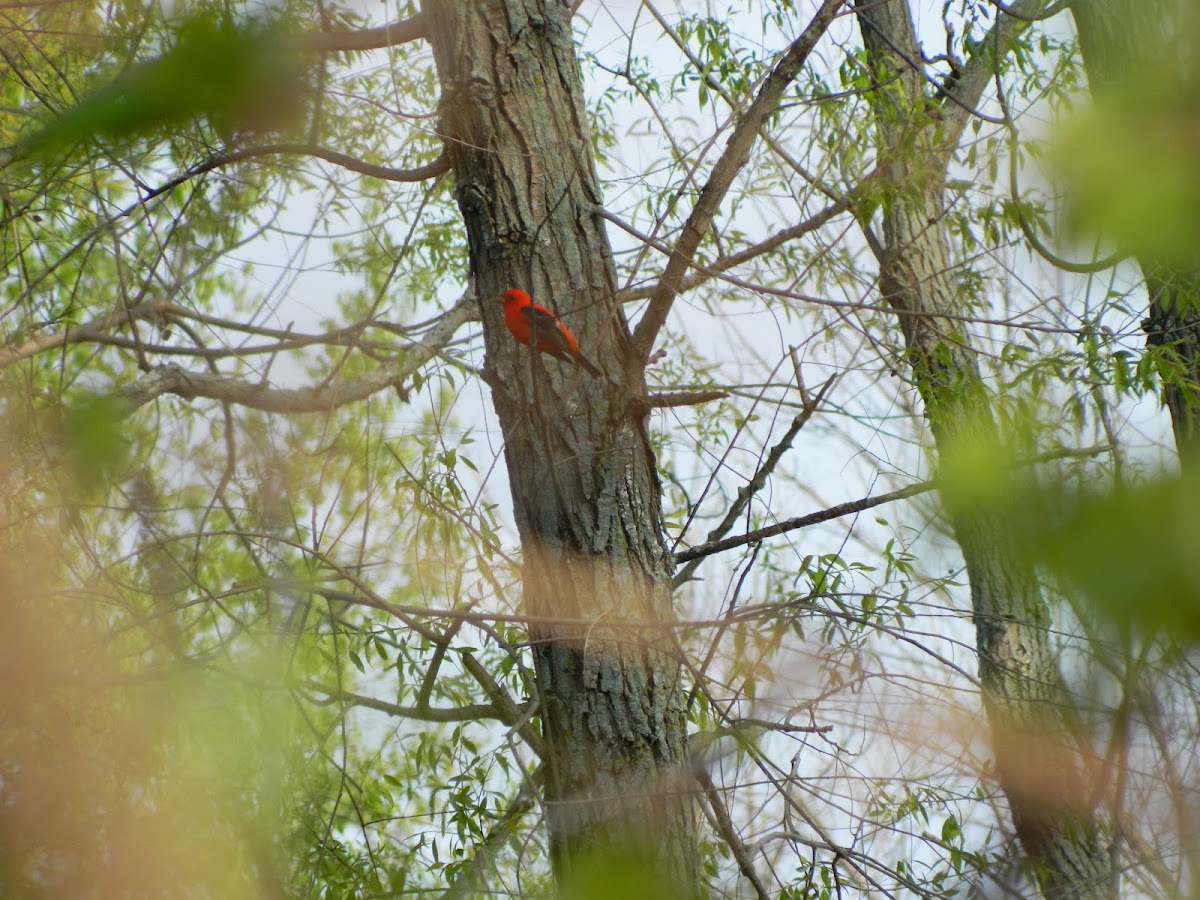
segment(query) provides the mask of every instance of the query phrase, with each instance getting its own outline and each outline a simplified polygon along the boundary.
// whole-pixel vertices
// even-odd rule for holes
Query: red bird
[[[503,295],[505,325],[515,339],[528,346],[562,360],[572,360],[595,377],[602,377],[602,372],[582,354],[575,337],[554,313],[539,304],[533,303],[529,294],[522,289],[509,289]]]

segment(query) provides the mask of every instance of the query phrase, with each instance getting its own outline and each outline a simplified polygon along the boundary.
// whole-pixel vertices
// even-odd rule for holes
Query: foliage
[[[3,283],[0,287],[0,595],[9,611],[0,649],[0,892],[16,896],[167,895],[362,897],[448,889],[536,895],[551,890],[550,851],[539,814],[538,696],[520,598],[520,562],[474,316],[456,301],[472,289],[452,178],[390,182],[329,161],[331,150],[370,165],[412,170],[439,157],[437,71],[421,40],[369,51],[314,50],[293,38],[368,28],[352,4],[148,5],[120,0],[106,6],[49,3],[5,9],[0,119]],[[1007,153],[1023,154],[1025,181],[1047,152],[1040,115],[1072,116],[1084,100],[1073,41],[1039,25],[995,59],[1005,104],[991,96],[954,155],[941,227],[953,249],[963,331],[974,337],[1005,448],[968,446],[933,472],[899,320],[879,294],[874,225],[907,198],[886,180],[869,92],[879,89],[848,16],[826,38],[776,112],[703,243],[648,375],[653,391],[721,389],[722,400],[653,411],[649,435],[660,464],[666,540],[673,551],[936,476],[949,508],[986,510],[1072,602],[1056,605],[1056,640],[1096,765],[1097,795],[1137,851],[1161,858],[1164,871],[1128,875],[1129,895],[1187,891],[1191,776],[1177,747],[1194,745],[1198,715],[1188,649],[1197,639],[1195,479],[1163,473],[1169,436],[1156,393],[1189,375],[1140,339],[1145,298],[1132,267],[1071,277],[1025,249],[1023,227],[1061,242],[1101,240],[1195,265],[1195,96],[1151,91],[1155,104],[1114,103],[1074,120],[1050,154],[1072,180],[1010,186]],[[740,896],[755,874],[770,897],[953,896],[998,885],[1029,892],[982,731],[968,587],[941,505],[924,493],[872,514],[865,505],[710,558],[676,594],[690,725],[709,787],[701,869],[712,895]],[[610,229],[628,317],[635,320],[706,180],[733,124],[809,13],[802,3],[755,2],[654,16],[584,3],[574,25],[606,209],[629,227]],[[995,52],[982,41],[998,14],[991,3],[915,3],[945,51],[921,62],[929,91],[893,113],[920,133],[942,127],[942,96],[964,64]],[[282,407],[391,367],[398,373],[355,401],[290,411]],[[654,895],[656,884],[603,869],[580,877],[579,896]],[[179,368],[194,386],[146,393]],[[778,465],[754,482],[794,422]]]

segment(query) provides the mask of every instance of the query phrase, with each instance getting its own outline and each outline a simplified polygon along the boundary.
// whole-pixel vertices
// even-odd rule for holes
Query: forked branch
[[[190,372],[176,365],[161,366],[121,389],[120,394],[130,412],[164,394],[173,394],[187,400],[202,398],[221,401],[269,412],[293,414],[325,412],[361,400],[390,387],[398,387],[421,366],[443,350],[457,329],[478,315],[473,298],[467,297],[458,301],[427,334],[424,340],[411,346],[397,359],[386,362],[365,374],[342,382],[332,382],[304,388],[276,388],[266,383],[209,373]]]
[[[633,337],[633,359],[640,365],[647,360],[659,333],[682,286],[683,277],[736,176],[746,165],[759,132],[771,114],[776,111],[784,93],[798,75],[817,42],[829,27],[845,0],[824,0],[819,10],[801,35],[790,46],[766,78],[753,101],[738,119],[724,151],[716,163],[689,217],[683,227],[645,314],[636,327]]]

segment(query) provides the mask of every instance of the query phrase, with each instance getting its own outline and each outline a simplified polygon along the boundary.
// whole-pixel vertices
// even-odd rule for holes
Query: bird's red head
[[[528,293],[521,289],[508,289],[502,296],[503,301],[506,305],[511,303],[515,303],[522,306],[531,303],[531,299]]]

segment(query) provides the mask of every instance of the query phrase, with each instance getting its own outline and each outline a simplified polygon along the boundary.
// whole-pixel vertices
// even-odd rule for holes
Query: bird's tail
[[[592,376],[598,378],[602,378],[604,374],[579,351],[575,351],[573,355],[574,360]]]

